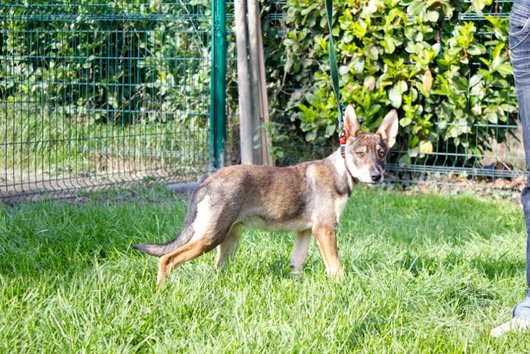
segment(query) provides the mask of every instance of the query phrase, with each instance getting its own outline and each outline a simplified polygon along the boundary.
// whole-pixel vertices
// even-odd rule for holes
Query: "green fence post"
[[[224,155],[226,132],[226,0],[212,0],[212,52],[210,94],[210,125],[209,129],[210,169],[216,169],[224,166]]]

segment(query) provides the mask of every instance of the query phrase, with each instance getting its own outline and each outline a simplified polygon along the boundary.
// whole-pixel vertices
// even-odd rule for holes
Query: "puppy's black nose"
[[[378,172],[376,172],[371,174],[371,178],[373,182],[379,182],[381,180],[382,176],[382,174]]]

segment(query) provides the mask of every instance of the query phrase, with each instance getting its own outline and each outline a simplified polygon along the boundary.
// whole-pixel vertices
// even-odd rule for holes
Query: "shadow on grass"
[[[507,202],[490,202],[478,200],[468,196],[460,197],[446,197],[438,195],[427,195],[405,196],[400,193],[362,190],[352,196],[343,216],[340,225],[341,234],[347,239],[372,238],[384,238],[402,244],[404,248],[410,244],[421,245],[425,244],[432,245],[440,244],[459,245],[468,241],[472,238],[488,239],[493,235],[504,234],[514,230],[524,232],[522,213],[513,205]]]
[[[133,201],[114,206],[89,203],[82,205],[72,205],[61,203],[30,203],[11,208],[0,209],[0,216],[6,221],[0,236],[0,274],[7,276],[21,275],[38,277],[44,272],[55,272],[61,274],[74,274],[92,266],[93,261],[122,259],[126,257],[146,257],[131,249],[132,244],[144,242],[164,242],[171,238],[180,227],[186,211],[186,199],[177,208],[170,204],[161,205],[160,201],[150,204],[135,205]],[[504,208],[502,204],[482,202],[468,197],[460,198],[450,198],[438,196],[406,196],[396,193],[360,189],[355,191],[342,218],[340,235],[342,247],[348,247],[356,239],[366,239],[375,246],[354,263],[366,265],[376,265],[385,258],[385,253],[378,250],[379,244],[387,240],[404,249],[414,246],[430,245],[435,249],[437,244],[462,245],[472,237],[487,239],[494,234],[502,234],[522,227],[522,217],[516,209]],[[257,263],[261,258],[263,265],[256,265],[263,273],[276,275],[280,278],[290,278],[289,255],[292,245],[293,234],[272,235],[268,242],[260,232],[254,235],[252,256]],[[476,260],[475,267],[491,278],[508,274],[516,274],[524,267],[521,263],[508,260]],[[410,269],[413,274],[438,271],[440,260],[435,257],[417,257],[410,253],[402,260],[403,268]],[[260,256],[262,248],[269,249],[272,255]]]
[[[524,273],[526,268],[524,259],[523,258],[516,260],[507,257],[499,259],[483,258],[474,258],[470,263],[478,271],[486,276],[489,280],[495,280],[499,278],[511,277],[515,277],[520,276]]]
[[[157,205],[133,205],[105,206],[94,204],[80,206],[54,202],[27,203],[14,208],[0,210],[0,216],[6,220],[3,232],[0,236],[0,274],[7,277],[40,277],[44,274],[54,273],[66,277],[82,274],[96,263],[121,260],[125,257],[146,257],[133,249],[131,245],[147,241],[161,242],[174,236],[183,216],[174,214],[177,208]]]
[[[272,274],[276,277],[280,279],[291,279],[290,266],[289,259],[284,257],[279,254],[275,259],[269,261],[266,267],[268,274]]]
[[[121,257],[126,253],[135,254],[130,242],[117,242],[102,238],[96,239],[81,239],[74,243],[69,240],[51,239],[43,237],[38,239],[29,238],[12,246],[4,246],[0,252],[0,274],[9,277],[41,277],[45,274],[55,274],[68,277],[83,273],[97,263],[103,262]]]
[[[354,347],[362,346],[366,342],[364,337],[368,336],[373,335],[384,322],[382,319],[377,316],[368,316],[363,319],[363,321],[354,325],[348,335],[349,340],[349,344]]]

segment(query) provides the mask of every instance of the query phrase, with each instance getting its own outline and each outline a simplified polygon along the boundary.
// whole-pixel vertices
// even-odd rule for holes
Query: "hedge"
[[[407,152],[401,157],[404,163],[412,157],[428,157],[430,152],[448,147],[471,154],[479,155],[489,148],[493,137],[502,142],[511,131],[496,128],[500,124],[514,124],[517,118],[511,66],[509,60],[507,7],[512,4],[492,4],[491,0],[476,0],[471,2],[434,0],[351,0],[334,2],[333,36],[335,40],[339,60],[340,82],[343,104],[353,103],[365,129],[370,130],[378,126],[388,109],[397,108],[400,118],[400,149]],[[336,146],[336,104],[331,87],[328,56],[328,31],[323,1],[288,0],[283,25],[286,32],[281,48],[271,52],[277,54],[271,61],[278,60],[276,67],[270,69],[272,86],[280,92],[292,87],[297,89],[277,99],[286,111],[289,120],[276,119],[287,131],[300,134],[312,147]],[[279,135],[279,143],[292,140]]]

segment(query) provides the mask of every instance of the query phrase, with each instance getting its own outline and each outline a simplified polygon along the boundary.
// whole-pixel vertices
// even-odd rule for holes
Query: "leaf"
[[[410,94],[412,101],[416,101],[418,97],[418,92],[415,88],[411,88],[411,96]],[[421,106],[418,107],[422,110],[424,108]]]
[[[401,94],[407,91],[408,89],[408,83],[407,85],[406,81],[399,81],[396,86],[397,86]]]
[[[498,124],[498,117],[496,112],[490,112],[486,114],[486,118],[487,118],[489,123],[494,124]]]
[[[328,137],[329,137],[335,134],[336,130],[336,125],[334,124],[330,124],[326,126],[325,132],[325,136]]]
[[[306,7],[308,8],[302,9],[301,14],[304,16],[310,14],[313,10],[317,8],[318,4],[313,4],[313,5]]]
[[[428,69],[427,69],[424,74],[422,79],[422,83],[424,91],[427,93],[429,93],[432,87],[433,78],[430,70]]]
[[[343,65],[339,67],[338,71],[340,75],[344,75],[348,74],[349,70],[348,66]]]
[[[376,46],[375,45],[371,45],[367,47],[366,46],[364,52],[367,57],[372,60],[377,60],[379,56],[379,52]]]
[[[364,12],[368,14],[372,14],[376,12],[377,12],[377,7],[374,0],[370,0],[366,7],[365,6]]]
[[[469,87],[473,87],[480,83],[480,82],[483,78],[483,76],[479,74],[474,74],[470,79],[469,83]]]
[[[363,57],[361,56],[356,56],[352,59],[352,63],[351,63],[356,73],[362,73],[364,69],[365,61]]]
[[[401,108],[400,107],[402,103],[402,93],[398,85],[394,85],[389,91],[388,93],[388,97],[393,107],[397,108]]]
[[[425,10],[426,4],[424,0],[415,0],[411,2],[407,8],[407,14],[411,16],[419,16]]]
[[[467,78],[466,78],[462,76],[457,76],[459,77],[455,77],[453,81],[453,85],[454,89],[456,89],[460,91],[467,91],[467,90],[469,86]]]
[[[482,13],[482,11],[486,4],[486,0],[472,0],[473,7],[476,12],[480,14]]]
[[[419,140],[418,136],[413,136],[410,143],[411,147],[413,147],[417,146],[417,145],[419,141]]]
[[[432,22],[437,22],[439,18],[439,12],[435,11],[428,11],[425,16],[426,20]]]
[[[419,142],[419,149],[420,153],[425,154],[429,154],[433,152],[433,145],[431,141],[423,140]]]
[[[513,74],[512,66],[510,64],[504,63],[505,64],[501,64],[496,67],[497,72],[503,76],[504,77],[508,76]]]
[[[368,92],[372,92],[374,90],[376,82],[376,80],[374,76],[368,76],[370,77],[366,77],[364,81],[364,85],[366,88]]]
[[[308,142],[313,142],[316,138],[316,132],[314,131],[312,131],[308,133],[305,136],[305,140]]]
[[[402,127],[405,127],[411,124],[412,120],[410,118],[406,117],[405,117],[401,119],[400,118],[399,122]]]
[[[385,50],[386,53],[390,54],[394,52],[395,50],[395,44],[393,38],[389,37],[385,37],[385,39],[383,43]]]
[[[470,46],[467,50],[467,53],[471,55],[480,55],[486,53],[486,49],[483,45],[476,43],[471,45]]]
[[[351,27],[351,29],[350,29],[352,34],[359,39],[363,39],[365,37],[366,33],[367,32],[365,27],[360,23],[356,22],[354,22]]]

